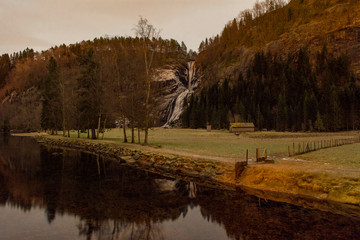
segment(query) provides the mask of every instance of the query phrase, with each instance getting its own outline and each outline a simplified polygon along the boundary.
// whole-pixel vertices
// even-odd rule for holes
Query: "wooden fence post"
[[[293,155],[295,155],[295,143],[293,141]]]
[[[305,143],[303,141],[303,148],[302,149],[304,154],[305,152]]]
[[[267,149],[265,149],[265,161],[267,158]]]
[[[288,146],[288,155],[290,158],[290,146]]]
[[[248,148],[246,151],[246,165],[248,165]]]

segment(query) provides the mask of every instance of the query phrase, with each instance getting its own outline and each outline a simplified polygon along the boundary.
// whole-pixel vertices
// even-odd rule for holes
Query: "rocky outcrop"
[[[186,78],[185,70],[185,66],[179,65],[181,66],[169,66],[163,69],[158,69],[155,74],[156,76],[152,85],[152,89],[157,92],[156,99],[155,98],[156,105],[156,109],[158,114],[155,118],[155,125],[160,126],[166,123],[168,115],[170,114],[169,106],[173,101],[183,90],[184,83]]]
[[[5,98],[0,105],[0,129],[4,129],[6,127],[14,131],[25,132],[35,131],[40,129],[40,121],[42,105],[41,102],[41,98],[39,90],[35,87],[31,87],[25,91],[20,94],[14,91]],[[9,124],[9,127],[4,125]]]
[[[157,102],[155,109],[158,114],[155,118],[155,124],[159,126],[170,127],[177,126],[179,121],[180,116],[182,112],[183,108],[184,101],[188,99],[192,95],[194,91],[197,87],[199,82],[196,77],[196,73],[195,62],[189,62],[185,65],[177,66],[168,66],[162,69],[158,69],[155,75],[153,85],[153,89],[157,90],[155,102]]]

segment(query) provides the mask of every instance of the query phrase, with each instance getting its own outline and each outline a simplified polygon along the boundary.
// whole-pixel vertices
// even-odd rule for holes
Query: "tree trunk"
[[[104,122],[103,128],[102,131],[103,129],[102,134],[102,139],[104,139],[104,135],[106,127],[107,116],[106,115]]]
[[[124,116],[123,119],[123,127],[124,141],[125,143],[129,141],[127,141],[126,128],[126,120]]]
[[[68,128],[68,136],[70,139],[70,130]]]
[[[90,138],[90,132],[88,128],[87,131],[87,138]]]
[[[144,48],[145,69],[146,74],[145,83],[145,92],[146,96],[145,103],[145,134],[144,143],[145,145],[148,144],[148,132],[150,117],[150,108],[149,104],[151,87],[151,78],[150,73],[153,57],[154,52],[151,53],[151,56],[149,60],[148,58],[146,48]]]
[[[78,138],[80,138],[80,130],[77,130],[78,134]]]
[[[134,118],[135,120],[134,111],[134,92],[133,85],[131,85],[131,143],[135,143],[134,128]]]
[[[146,94],[145,111],[145,131],[144,144],[146,145],[148,142],[148,136],[149,120],[149,104],[150,88],[150,84],[149,80],[147,80],[146,85]]]
[[[55,130],[51,129],[51,135],[54,135],[54,131]]]
[[[134,125],[132,122],[131,124],[131,143],[135,143],[134,129]]]
[[[145,131],[144,144],[147,145],[148,141],[148,124],[146,124],[145,127]]]
[[[96,134],[96,130],[97,129],[93,128],[91,130],[92,139],[96,139],[97,138]]]
[[[55,130],[55,134],[58,135],[58,130]]]
[[[101,111],[98,118],[98,122],[97,135],[97,140],[99,137],[100,128],[101,122]]]
[[[141,142],[140,135],[140,128],[138,126],[138,144],[142,143]]]
[[[61,86],[61,98],[62,104],[61,108],[62,112],[62,121],[63,135],[65,138],[66,134],[66,126],[65,121],[66,123],[65,116],[65,86],[63,80],[62,82],[60,78],[59,77],[60,82],[59,82]]]

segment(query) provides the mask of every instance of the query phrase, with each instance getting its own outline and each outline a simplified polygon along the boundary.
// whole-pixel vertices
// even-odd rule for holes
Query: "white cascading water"
[[[195,61],[190,61],[192,62],[188,62],[187,76],[188,84],[188,89],[191,90],[192,90],[192,81],[194,80],[195,72],[196,68],[195,70]]]
[[[193,93],[193,82],[195,79],[195,72],[196,70],[194,61],[190,61],[192,62],[188,62],[188,69],[186,70],[187,80],[187,86],[182,86],[183,91],[174,98],[169,107],[170,109],[170,113],[168,117],[167,121],[163,126],[164,128],[168,128],[172,127],[173,123],[174,123],[179,120],[181,113],[182,113],[184,101]]]

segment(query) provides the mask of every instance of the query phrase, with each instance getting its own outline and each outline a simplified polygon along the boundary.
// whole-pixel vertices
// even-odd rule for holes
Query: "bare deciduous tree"
[[[137,37],[139,37],[142,42],[141,46],[143,51],[145,67],[145,109],[145,133],[144,144],[148,144],[148,132],[150,120],[150,103],[149,105],[152,76],[153,65],[154,55],[157,49],[158,40],[160,36],[160,30],[156,29],[153,25],[148,22],[149,21],[141,16],[137,24],[134,29]]]

